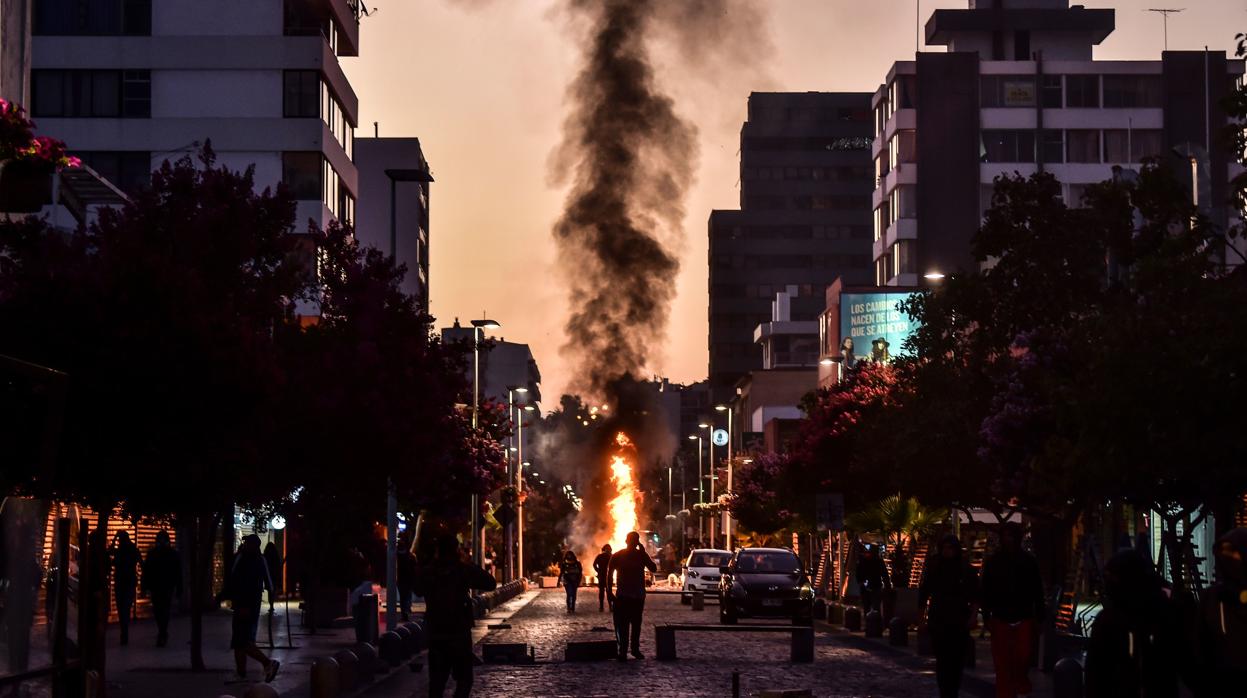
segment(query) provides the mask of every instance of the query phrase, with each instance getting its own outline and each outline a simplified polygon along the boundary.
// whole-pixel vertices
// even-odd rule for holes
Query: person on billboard
[[[842,362],[846,370],[854,368],[859,359],[855,356],[854,349],[854,344],[851,337],[845,337],[841,344]]]
[[[875,363],[880,364],[885,364],[891,362],[891,357],[889,351],[890,343],[883,337],[879,337],[872,342],[871,356],[870,360]]]

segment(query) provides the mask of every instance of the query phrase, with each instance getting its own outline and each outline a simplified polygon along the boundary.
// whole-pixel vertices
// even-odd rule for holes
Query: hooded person
[[[612,552],[610,544],[604,544],[601,549],[601,553],[597,555],[592,564],[593,569],[597,580],[598,588],[599,610],[601,612],[605,610],[609,594],[609,585],[608,570]],[[613,596],[610,600],[612,612],[613,610]]]
[[[947,535],[941,539],[935,555],[929,558],[919,589],[919,609],[925,609],[925,625],[929,631],[936,660],[936,679],[941,698],[956,698],[959,694],[968,650],[971,642],[970,630],[977,626],[978,594],[978,575],[965,557],[960,540],[955,535]]]
[[[863,612],[867,613],[873,610],[880,610],[883,591],[888,588],[890,582],[885,563],[879,553],[878,546],[863,545],[855,570],[862,600]]]
[[[1204,698],[1247,694],[1247,528],[1240,527],[1229,531],[1218,540],[1214,549],[1217,582],[1202,595],[1193,646],[1197,655],[1195,668],[1191,675],[1195,695]]]
[[[1126,549],[1115,554],[1105,566],[1104,608],[1092,624],[1086,655],[1086,695],[1090,698],[1176,698],[1179,694],[1179,672],[1182,652],[1180,626],[1175,606],[1165,592],[1162,581],[1149,559],[1135,549]]]

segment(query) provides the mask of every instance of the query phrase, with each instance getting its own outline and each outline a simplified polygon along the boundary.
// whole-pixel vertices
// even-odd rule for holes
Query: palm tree
[[[893,547],[893,562],[897,562],[896,553],[903,549],[907,552],[906,559],[912,559],[916,539],[928,534],[948,518],[947,509],[925,507],[915,497],[904,498],[898,494],[887,496],[869,508],[847,516],[845,520],[846,528],[863,533],[872,533],[884,536]],[[908,578],[908,570],[893,569],[894,576]]]

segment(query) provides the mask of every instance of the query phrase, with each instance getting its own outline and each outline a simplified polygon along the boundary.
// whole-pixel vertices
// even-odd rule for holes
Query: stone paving
[[[851,696],[900,697],[930,696],[936,693],[933,676],[924,668],[906,668],[864,650],[848,646],[821,632],[816,637],[816,661],[812,664],[790,664],[788,634],[737,633],[678,634],[678,662],[654,661],[654,623],[717,623],[717,606],[709,602],[700,613],[680,604],[678,595],[651,595],[647,601],[641,647],[645,661],[572,663],[562,661],[567,640],[612,639],[610,613],[598,613],[595,595],[584,589],[576,615],[565,613],[563,590],[545,590],[510,618],[511,629],[490,631],[485,642],[525,642],[535,647],[537,663],[531,666],[488,665],[477,668],[475,696],[589,697],[594,696],[730,696],[733,669],[741,672],[741,696],[755,695],[763,689],[798,688],[811,689],[819,698]]]

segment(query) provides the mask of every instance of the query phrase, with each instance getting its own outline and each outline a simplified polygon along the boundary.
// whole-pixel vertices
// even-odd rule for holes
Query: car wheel
[[[729,602],[721,601],[720,604],[720,623],[726,625],[733,625],[737,623],[737,615],[735,610]]]
[[[691,605],[691,595],[682,592],[680,600],[681,604],[686,605]]]

